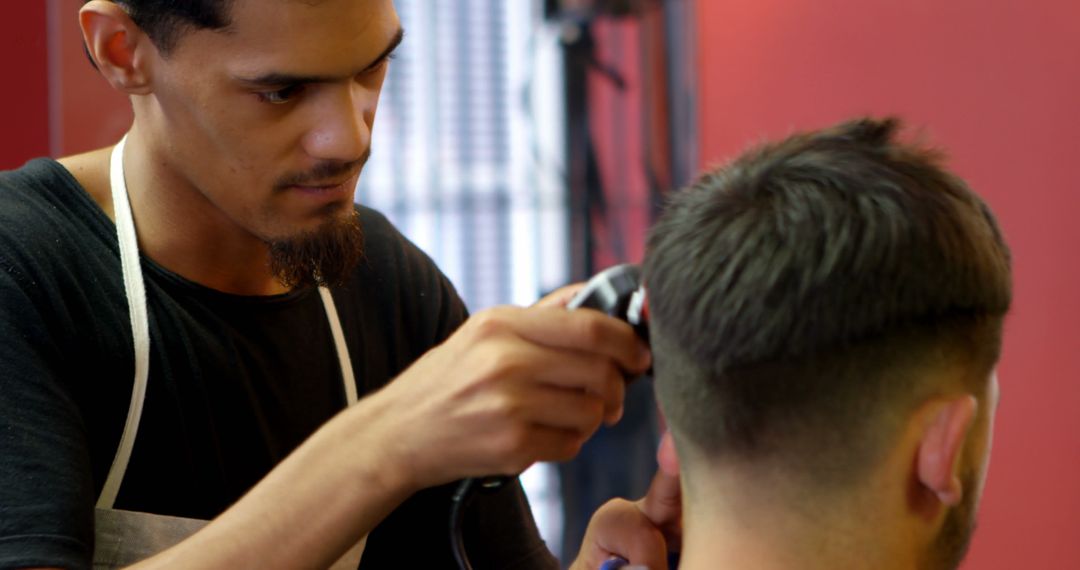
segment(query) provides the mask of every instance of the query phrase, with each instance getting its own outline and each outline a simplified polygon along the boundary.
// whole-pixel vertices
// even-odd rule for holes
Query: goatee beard
[[[357,211],[352,209],[349,214],[326,221],[319,228],[286,238],[269,241],[269,263],[272,274],[286,287],[293,289],[311,286],[334,286],[344,284],[364,255],[364,238]]]

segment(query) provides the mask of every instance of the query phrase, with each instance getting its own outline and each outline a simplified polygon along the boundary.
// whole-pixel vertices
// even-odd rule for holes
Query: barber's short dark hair
[[[843,483],[882,448],[883,424],[897,409],[953,387],[940,385],[944,377],[960,377],[972,393],[983,387],[1000,354],[1002,320],[1011,302],[1010,256],[997,224],[986,204],[943,167],[939,153],[898,141],[899,120],[866,118],[761,146],[698,179],[691,187],[674,194],[649,237],[643,275],[648,291],[658,397],[676,436],[709,459],[767,460],[827,482]]]
[[[230,11],[233,0],[112,0],[124,8],[135,23],[146,33],[157,48],[164,54],[168,54],[175,46],[184,31],[199,29],[224,29],[230,25]]]

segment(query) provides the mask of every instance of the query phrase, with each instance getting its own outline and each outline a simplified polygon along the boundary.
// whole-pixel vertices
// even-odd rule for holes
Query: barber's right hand
[[[466,477],[519,473],[536,461],[562,461],[573,457],[602,422],[613,424],[622,416],[625,375],[643,373],[651,363],[648,349],[627,323],[592,310],[567,311],[556,303],[542,303],[529,308],[499,307],[476,314],[444,343],[427,353],[374,397],[380,400],[380,422],[384,428],[387,458],[400,467],[398,473],[418,489]]]

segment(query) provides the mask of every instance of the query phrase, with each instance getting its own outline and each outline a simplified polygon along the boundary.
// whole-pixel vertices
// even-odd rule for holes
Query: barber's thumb
[[[640,500],[639,504],[641,509],[650,522],[658,526],[680,521],[682,513],[680,480],[678,476],[667,473],[662,470],[658,470],[646,495]]]
[[[668,549],[675,551],[681,550],[682,534],[682,496],[678,462],[670,432],[666,432],[662,437],[657,456],[659,467],[645,496],[635,503],[647,519],[664,534]]]
[[[658,469],[645,496],[639,503],[648,518],[656,525],[666,525],[681,519],[681,486],[679,476],[679,466],[671,433],[668,431],[663,434],[657,453]]]
[[[590,529],[592,536],[586,536],[586,542],[593,542],[582,546],[590,550],[585,554],[586,568],[599,568],[602,563],[613,555],[626,559],[630,565],[647,567],[652,570],[667,570],[667,545],[663,534],[634,503],[621,499],[613,499],[598,510]]]

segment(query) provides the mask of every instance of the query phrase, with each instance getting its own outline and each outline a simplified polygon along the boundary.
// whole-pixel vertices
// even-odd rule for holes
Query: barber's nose
[[[371,131],[370,126],[373,118],[375,95],[361,85],[354,84],[337,92],[325,100],[314,125],[304,138],[304,146],[307,153],[314,159],[348,162],[356,160],[365,154],[370,145]]]

